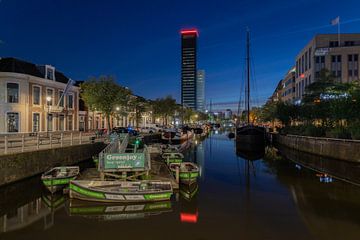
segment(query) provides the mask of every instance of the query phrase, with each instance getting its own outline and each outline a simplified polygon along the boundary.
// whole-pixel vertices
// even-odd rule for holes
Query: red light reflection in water
[[[181,222],[193,223],[197,223],[198,219],[198,212],[194,213],[196,214],[190,213],[180,213],[180,218]]]

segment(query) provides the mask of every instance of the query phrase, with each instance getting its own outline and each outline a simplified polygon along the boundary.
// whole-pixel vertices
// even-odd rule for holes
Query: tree
[[[135,126],[137,129],[140,121],[141,121],[142,115],[147,109],[148,105],[148,103],[145,98],[138,96],[131,96],[131,97],[128,103],[128,108],[132,111],[134,112]]]
[[[87,105],[91,110],[96,110],[100,111],[105,115],[109,129],[111,128],[110,123],[110,116],[116,113],[116,108],[126,105],[131,94],[130,90],[117,84],[112,76],[101,76],[98,78],[91,78],[80,85],[82,90],[81,97]]]
[[[168,117],[173,115],[177,109],[176,100],[174,99],[169,95],[164,98],[158,98],[154,101],[152,103],[152,107],[154,115],[157,116],[162,117],[166,126],[168,123]]]

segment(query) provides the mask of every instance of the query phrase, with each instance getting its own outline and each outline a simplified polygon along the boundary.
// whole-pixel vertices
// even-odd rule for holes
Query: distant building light
[[[301,74],[300,77],[301,78],[305,78],[305,74]]]

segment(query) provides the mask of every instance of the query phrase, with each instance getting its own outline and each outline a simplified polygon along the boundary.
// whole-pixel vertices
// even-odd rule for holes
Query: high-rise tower
[[[182,55],[181,64],[181,102],[183,106],[191,108],[195,110],[197,109],[197,80],[196,82],[197,76],[197,43],[198,31],[195,29],[187,29],[181,31],[181,57]]]
[[[197,87],[196,96],[197,100],[196,104],[197,106],[197,111],[204,112],[205,110],[205,71],[203,70],[198,70],[197,73],[197,78],[196,89]]]

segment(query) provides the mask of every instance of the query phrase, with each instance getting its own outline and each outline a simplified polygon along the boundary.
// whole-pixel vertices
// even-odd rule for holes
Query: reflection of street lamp
[[[119,111],[120,109],[120,107],[116,107],[116,111]]]
[[[52,99],[49,95],[48,97],[47,95],[46,100],[48,108],[47,115],[48,113],[47,118],[47,137],[49,134],[49,124],[50,116],[49,114],[50,110],[49,112],[50,108],[50,103]]]

